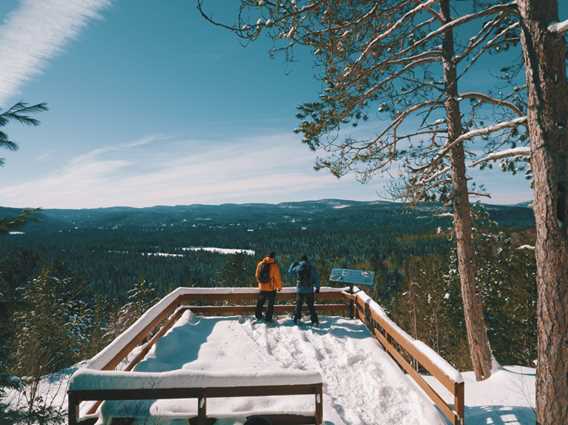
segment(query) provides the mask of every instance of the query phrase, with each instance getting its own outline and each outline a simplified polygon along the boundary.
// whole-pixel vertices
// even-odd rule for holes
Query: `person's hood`
[[[275,260],[273,258],[269,257],[264,257],[262,261],[262,262],[267,263],[275,263]]]

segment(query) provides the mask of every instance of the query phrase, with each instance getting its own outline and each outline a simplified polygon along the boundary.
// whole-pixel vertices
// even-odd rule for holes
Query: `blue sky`
[[[314,156],[291,131],[296,127],[295,106],[316,97],[319,87],[310,55],[299,51],[296,63],[286,63],[282,58],[270,59],[267,52],[271,42],[263,40],[243,48],[232,34],[209,25],[198,15],[193,1],[183,0],[21,0],[3,0],[0,4],[0,107],[6,107],[19,100],[49,103],[50,111],[39,116],[43,124],[37,128],[22,128],[12,124],[7,131],[21,145],[18,152],[0,152],[8,160],[1,172],[0,205],[75,208],[121,205],[138,206],[173,204],[243,202],[273,202],[334,197],[367,200],[377,199],[383,192],[381,177],[363,186],[348,176],[339,180],[323,172],[312,171]],[[530,199],[530,191],[524,179],[493,172],[479,176],[491,192],[495,203],[512,203]],[[230,12],[223,8],[217,14]]]

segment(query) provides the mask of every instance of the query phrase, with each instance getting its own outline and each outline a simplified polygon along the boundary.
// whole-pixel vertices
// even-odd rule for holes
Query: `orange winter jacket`
[[[266,257],[258,263],[255,274],[259,289],[259,290],[264,291],[274,291],[282,289],[282,282],[280,270],[278,265],[273,258]],[[259,280],[260,268],[263,263],[270,263],[269,275],[270,273],[270,282],[266,283],[261,283]]]

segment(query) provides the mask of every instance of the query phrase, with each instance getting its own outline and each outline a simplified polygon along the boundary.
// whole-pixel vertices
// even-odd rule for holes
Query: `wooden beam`
[[[371,316],[374,322],[378,323],[405,351],[442,384],[450,393],[454,394],[455,386],[455,382],[447,375],[443,371],[443,370],[430,360],[425,354],[420,351],[409,341],[404,336],[400,334],[399,330],[394,327],[387,321],[376,311],[363,302],[361,298],[357,296],[357,303],[361,309],[369,308]],[[362,321],[366,323],[363,319]]]
[[[458,416],[461,420],[460,425],[463,425],[465,417],[464,412],[464,404],[465,400],[464,387],[464,382],[455,384],[454,397],[455,410],[456,410]]]
[[[157,333],[152,336],[152,337],[125,368],[124,371],[131,371],[146,355],[150,350],[155,343],[175,324],[186,310],[180,308],[175,312],[161,328]]]
[[[259,291],[255,288],[251,288],[249,292],[223,293],[218,293],[214,292],[206,293],[184,294],[180,295],[179,300],[181,304],[194,304],[205,303],[210,304],[214,302],[219,302],[233,304],[246,304],[255,302]],[[339,303],[344,301],[344,296],[340,290],[327,290],[315,295],[319,303]],[[277,302],[291,302],[295,301],[297,295],[296,291],[277,292],[276,298]]]
[[[374,331],[375,336],[386,350],[396,361],[413,379],[422,389],[450,421],[454,425],[459,425],[459,417],[445,401],[424,379],[387,339],[386,337],[377,330]]]
[[[72,396],[75,402],[83,401],[108,400],[132,400],[165,399],[196,398],[205,396],[209,398],[240,397],[267,396],[316,394],[319,390],[321,384],[293,384],[289,385],[254,385],[227,387],[197,387],[175,388],[155,388],[133,389],[70,390],[68,394]]]
[[[136,335],[108,362],[100,370],[112,370],[137,346],[164,320],[168,318],[176,309],[180,305],[177,299],[171,302],[165,309]]]
[[[205,306],[184,306],[197,315],[206,316],[219,316],[242,315],[254,315],[257,306],[252,305],[222,306],[209,305]],[[345,304],[316,304],[315,307],[319,313],[332,314],[343,314],[346,308]],[[295,305],[274,305],[274,312],[278,314],[294,313]]]

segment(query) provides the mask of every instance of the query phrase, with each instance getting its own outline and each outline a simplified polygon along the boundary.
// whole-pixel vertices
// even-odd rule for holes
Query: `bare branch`
[[[435,3],[438,0],[428,0],[425,2],[420,4],[411,10],[406,13],[383,32],[379,34],[373,39],[369,42],[359,57],[355,62],[356,65],[361,62],[369,53],[376,44],[380,41],[387,37],[403,24],[407,20],[411,17],[419,13],[419,12]]]
[[[517,106],[510,102],[492,97],[486,94],[478,92],[466,92],[461,94],[460,93],[460,97],[464,99],[472,99],[470,98],[476,99],[484,103],[488,103],[496,105],[505,107],[509,109],[519,116],[525,116],[524,112],[520,110]]]

